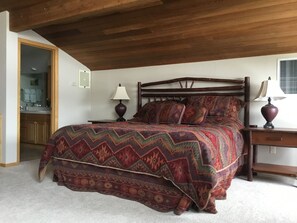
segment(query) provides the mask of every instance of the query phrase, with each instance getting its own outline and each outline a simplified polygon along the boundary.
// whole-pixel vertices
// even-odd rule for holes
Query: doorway
[[[57,77],[58,49],[53,46],[23,39],[19,39],[19,43],[18,86],[18,156],[18,162],[41,158],[39,157],[49,137],[57,129],[58,118],[57,114],[58,106],[57,88],[58,90]]]

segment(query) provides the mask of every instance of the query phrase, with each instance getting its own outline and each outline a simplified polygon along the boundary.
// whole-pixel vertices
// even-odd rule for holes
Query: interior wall
[[[5,13],[0,13],[0,98],[1,96],[0,105],[0,113],[4,118],[6,114],[5,108],[6,98],[6,48],[6,24],[7,20],[6,15]],[[5,140],[5,131],[2,131],[0,138],[2,138],[1,143],[4,148]],[[2,157],[5,157],[4,150],[3,152],[1,148],[0,155],[1,159],[0,164],[2,160]],[[5,129],[4,120],[5,120],[3,117],[2,126],[3,130]]]
[[[58,109],[58,128],[67,125],[81,123],[87,123],[88,118],[90,117],[91,107],[91,88],[79,88],[78,85],[79,70],[89,70],[88,68],[60,49],[58,51],[58,96],[59,100]],[[29,31],[20,32],[18,37],[25,39],[47,44],[54,45],[33,31],[29,29]]]
[[[22,56],[21,65],[21,70],[22,74],[44,73],[48,72],[48,69],[51,64],[51,51],[46,49],[37,48],[35,47],[22,44],[21,49],[22,47],[21,58]]]
[[[0,79],[0,94],[1,98],[0,103],[0,113],[2,113],[3,124],[2,151],[2,159],[0,163],[8,165],[17,162],[17,117],[18,107],[17,100],[19,92],[18,87],[18,38],[21,38],[51,45],[52,44],[31,30],[19,33],[9,32],[9,16],[8,12],[0,12]],[[78,88],[78,75],[80,69],[89,70],[89,69],[61,50],[59,48],[58,71],[58,96],[59,100],[58,109],[58,127],[78,123],[86,123],[90,115],[91,107],[91,90]]]
[[[0,160],[1,163],[8,163],[15,162],[17,155],[17,136],[16,132],[17,128],[17,91],[16,93],[17,85],[17,60],[14,59],[17,58],[17,44],[14,43],[17,42],[17,34],[9,32],[8,26],[9,22],[9,16],[8,12],[2,12],[0,15],[0,44],[1,48],[0,58],[1,80],[0,89],[1,87],[0,113],[2,113],[2,160]]]
[[[131,100],[122,102],[127,105],[127,111],[124,118],[130,119],[136,113],[137,97],[137,81],[146,82],[162,80],[185,76],[229,78],[237,78],[246,76],[250,76],[251,80],[251,106],[250,123],[260,126],[264,125],[265,121],[260,112],[261,107],[268,103],[262,102],[252,102],[255,97],[260,87],[262,81],[268,79],[269,75],[273,79],[277,79],[277,63],[278,59],[285,58],[297,57],[297,54],[285,54],[279,55],[253,57],[203,62],[178,64],[172,65],[144,67],[138,68],[111,70],[93,71],[92,86],[92,111],[90,119],[116,119],[117,115],[113,109],[118,102],[110,99],[119,83],[126,87],[129,96]],[[297,119],[294,119],[294,113],[296,105],[296,96],[291,96],[281,101],[272,101],[279,109],[279,114],[273,122],[276,127],[297,128]],[[296,165],[297,161],[297,149],[278,149],[276,154],[270,154],[267,146],[259,151],[258,159],[262,162],[270,162],[280,164]]]
[[[61,50],[59,50],[59,93],[58,91],[59,99],[59,121],[58,126],[60,127],[71,124],[76,124],[87,123],[88,118],[90,117],[91,109],[91,88],[78,88],[79,78],[79,70],[89,70],[88,68],[77,61]]]

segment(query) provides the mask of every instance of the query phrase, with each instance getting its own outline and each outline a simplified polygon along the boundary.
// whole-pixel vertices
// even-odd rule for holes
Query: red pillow
[[[239,118],[239,113],[243,105],[243,101],[233,96],[192,96],[188,98],[187,102],[187,106],[190,105],[198,105],[201,107],[205,107],[208,111],[208,115],[211,116],[224,116],[231,117],[237,119]]]
[[[183,124],[200,124],[204,122],[205,118],[207,115],[207,110],[205,107],[201,107],[196,105],[187,105],[181,122]]]
[[[158,124],[162,123],[167,124],[180,124],[185,110],[185,106],[184,104],[173,101],[159,101],[155,102],[150,102],[144,105],[133,117],[137,118],[143,122],[144,122],[152,124]]]

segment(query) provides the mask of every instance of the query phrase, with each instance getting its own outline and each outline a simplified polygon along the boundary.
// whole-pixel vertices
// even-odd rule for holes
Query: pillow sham
[[[204,121],[208,111],[207,110],[205,107],[201,107],[196,105],[187,105],[181,122],[183,124],[196,124],[194,125],[202,124]]]
[[[142,107],[134,116],[138,120],[151,124],[180,124],[183,115],[185,110],[185,106],[184,104],[173,101],[158,101],[154,102],[149,102]]]
[[[237,119],[239,118],[239,113],[244,104],[242,100],[233,96],[213,96],[209,95],[211,96],[190,96],[187,101],[187,106],[190,105],[198,105],[202,107],[205,107],[208,111],[208,115],[211,116],[225,116]]]

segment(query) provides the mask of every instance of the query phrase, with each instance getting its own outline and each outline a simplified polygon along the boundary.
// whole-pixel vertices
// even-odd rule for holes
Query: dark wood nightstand
[[[107,119],[104,119],[100,120],[89,120],[87,121],[93,123],[91,124],[102,123],[112,123],[117,121],[115,120]]]
[[[262,163],[257,163],[257,146],[262,145],[282,147],[293,147],[297,148],[297,129],[283,128],[266,129],[262,128],[247,128],[243,130],[247,133],[248,143],[248,180],[251,181],[253,180],[253,172],[260,172],[290,176],[297,178],[297,167],[281,165],[270,164]]]

